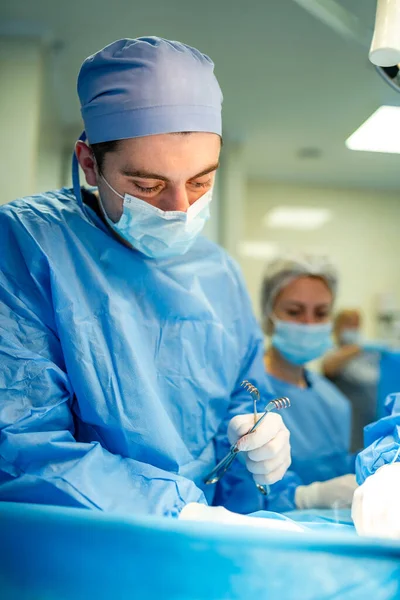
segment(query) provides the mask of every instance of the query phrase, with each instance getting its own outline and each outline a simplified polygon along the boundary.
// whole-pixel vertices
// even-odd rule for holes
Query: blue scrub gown
[[[203,478],[229,448],[226,432],[229,420],[236,414],[252,412],[251,398],[239,385],[246,378],[265,392],[262,335],[255,320],[238,267],[222,249],[201,236],[183,257],[154,261],[120,243],[95,213],[92,195],[83,194],[91,206],[80,207],[71,189],[64,189],[13,202],[0,208],[0,500],[70,506],[109,511],[176,516],[188,501],[213,502],[216,486],[204,486]],[[242,471],[239,476],[255,489],[250,473]]]
[[[290,397],[292,404],[291,408],[281,413],[283,419],[291,434],[292,464],[282,481],[272,486],[268,504],[270,510],[281,511],[295,509],[294,495],[298,485],[307,485],[317,481],[324,481],[347,474],[355,472],[355,456],[350,453],[351,421],[351,406],[347,398],[331,383],[324,377],[314,372],[306,371],[307,388],[303,389],[269,376],[269,381],[276,393]]]

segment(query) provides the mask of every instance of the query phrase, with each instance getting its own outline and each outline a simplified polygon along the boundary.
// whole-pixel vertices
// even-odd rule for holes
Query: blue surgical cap
[[[190,46],[156,37],[144,37],[136,39],[121,39],[107,46],[84,61],[80,71],[77,84],[86,135],[90,144],[166,133],[183,132],[208,132],[222,135],[221,114],[222,94],[214,72],[214,65],[210,58]]]

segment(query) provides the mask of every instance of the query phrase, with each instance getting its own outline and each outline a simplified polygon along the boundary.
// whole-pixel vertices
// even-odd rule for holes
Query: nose
[[[302,321],[305,324],[309,325],[317,323],[317,320],[313,311],[306,311],[304,314]]]
[[[163,209],[166,211],[174,211],[187,212],[190,204],[187,191],[185,186],[178,186],[168,190],[168,195],[166,195]]]

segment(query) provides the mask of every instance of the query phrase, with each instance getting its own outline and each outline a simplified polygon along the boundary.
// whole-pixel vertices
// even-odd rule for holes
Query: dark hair
[[[100,174],[102,174],[103,166],[106,153],[116,152],[122,140],[112,140],[114,141],[101,142],[93,144],[89,144],[93,152]],[[188,135],[193,132],[174,132],[173,135]],[[221,136],[221,147],[223,143]]]
[[[113,141],[101,142],[90,145],[94,155],[100,174],[102,173],[103,166],[106,153],[116,152],[120,143],[120,140],[115,140]]]

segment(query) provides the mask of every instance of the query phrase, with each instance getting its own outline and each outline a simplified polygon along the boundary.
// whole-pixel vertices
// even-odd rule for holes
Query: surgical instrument
[[[248,382],[243,382],[242,385],[251,393],[255,405],[254,424],[251,428],[245,435],[248,435],[252,433],[258,428],[265,418],[268,413],[274,410],[279,410],[290,407],[290,400],[286,397],[277,398],[269,402],[265,407],[263,413],[260,418],[257,419],[256,402],[259,397],[259,393],[257,389]],[[204,481],[207,484],[214,484],[218,482],[227,471],[239,452],[239,445],[240,439],[234,444],[232,445],[228,453],[205,478]],[[262,493],[267,493],[264,489]]]

